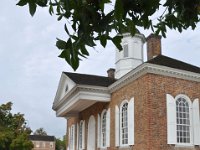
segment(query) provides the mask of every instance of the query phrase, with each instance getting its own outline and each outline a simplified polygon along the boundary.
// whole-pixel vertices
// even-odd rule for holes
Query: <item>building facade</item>
[[[138,33],[133,37],[125,33],[122,41],[123,51],[116,50],[116,69],[108,69],[108,77],[64,72],[62,73],[54,103],[53,108],[56,112],[57,116],[67,118],[67,123],[68,149],[71,150],[200,150],[200,128],[199,109],[200,87],[200,68],[163,55],[161,53],[161,37],[153,35],[146,38],[142,34]],[[147,61],[143,63],[143,44],[147,40]]]
[[[30,135],[29,138],[32,142],[34,146],[33,150],[55,150],[56,143],[55,138],[54,136],[50,136],[34,135]]]

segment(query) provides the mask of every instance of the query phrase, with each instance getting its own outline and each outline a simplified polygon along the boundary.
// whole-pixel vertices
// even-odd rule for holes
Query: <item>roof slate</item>
[[[65,74],[77,84],[85,85],[89,85],[100,86],[107,87],[116,81],[116,79],[108,78],[110,77],[98,76],[94,75],[82,74],[77,73],[63,72]]]
[[[29,139],[32,141],[53,141],[51,142],[55,141],[55,137],[53,136],[49,136],[35,135],[29,135]]]
[[[163,55],[158,55],[158,56],[152,59],[147,61],[147,63],[155,64],[158,65],[165,66],[177,69],[184,70],[196,73],[200,73],[200,68],[196,66],[183,62],[179,60],[174,59]]]

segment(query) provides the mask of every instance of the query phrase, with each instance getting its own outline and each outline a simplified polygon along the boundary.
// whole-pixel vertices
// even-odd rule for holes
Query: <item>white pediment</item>
[[[54,103],[60,101],[66,94],[70,92],[70,90],[76,86],[76,83],[67,76],[66,74],[62,73],[59,83],[56,95],[54,101]]]

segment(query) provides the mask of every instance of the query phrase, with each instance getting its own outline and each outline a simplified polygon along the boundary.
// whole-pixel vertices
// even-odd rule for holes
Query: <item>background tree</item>
[[[64,135],[62,140],[58,138],[56,138],[56,150],[66,150],[66,136]]]
[[[62,51],[59,56],[67,61],[68,64],[72,66],[75,71],[78,68],[80,59],[89,55],[87,48],[87,46],[92,47],[96,46],[96,41],[100,41],[100,43],[104,48],[106,45],[108,40],[112,41],[119,50],[122,50],[122,46],[120,45],[122,37],[121,34],[128,31],[132,36],[137,32],[137,28],[140,27],[144,29],[150,29],[157,34],[162,34],[165,38],[167,29],[174,29],[180,32],[190,27],[194,30],[200,18],[200,0],[127,0],[54,0],[18,0],[17,5],[21,6],[28,5],[30,14],[34,15],[37,7],[48,7],[50,15],[56,14],[58,18],[58,21],[65,20],[64,30],[68,36],[68,40],[57,39],[56,46]],[[111,31],[113,34],[113,30],[116,33],[112,36]]]
[[[45,128],[41,128],[37,129],[34,133],[34,135],[38,135],[47,136],[47,132],[43,129]]]
[[[8,103],[0,105],[0,149],[3,150],[30,150],[33,148],[33,144],[32,143],[28,138],[31,132],[31,130],[30,128],[26,126],[26,122],[24,118],[24,115],[19,113],[15,114],[12,114],[11,112],[12,108],[12,104],[13,103],[9,102]]]

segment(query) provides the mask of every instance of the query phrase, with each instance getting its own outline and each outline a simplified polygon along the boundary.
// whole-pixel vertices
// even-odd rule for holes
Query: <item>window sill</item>
[[[192,144],[186,144],[182,143],[184,144],[175,144],[175,147],[182,147],[187,148],[185,147],[190,148],[194,148],[194,145]]]
[[[106,147],[101,147],[100,150],[106,150],[108,148]]]
[[[121,145],[120,144],[119,149],[126,149],[131,147],[128,145]]]

